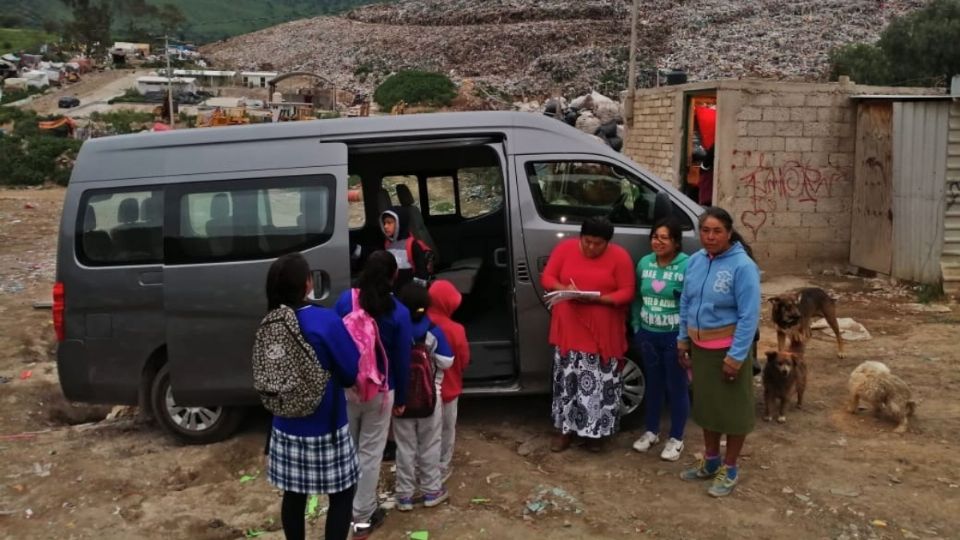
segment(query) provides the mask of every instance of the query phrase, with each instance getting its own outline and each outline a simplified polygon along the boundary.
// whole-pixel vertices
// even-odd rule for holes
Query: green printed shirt
[[[654,332],[670,332],[677,331],[679,327],[679,300],[683,287],[684,274],[687,266],[688,255],[680,252],[667,267],[659,267],[654,252],[642,257],[636,268],[638,286],[637,295],[632,305],[632,328],[636,331],[641,328]]]

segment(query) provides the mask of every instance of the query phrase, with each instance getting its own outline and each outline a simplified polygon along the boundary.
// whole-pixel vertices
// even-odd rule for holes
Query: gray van
[[[467,327],[473,360],[465,376],[466,392],[488,394],[549,393],[552,355],[547,341],[549,314],[543,302],[540,275],[557,241],[578,234],[581,219],[605,214],[616,224],[615,240],[638,258],[648,250],[648,231],[658,212],[671,211],[685,224],[684,250],[698,248],[694,228],[699,206],[634,163],[591,137],[549,117],[526,113],[478,112],[347,119],[141,134],[93,139],[82,146],[68,187],[60,231],[54,303],[59,378],[66,398],[82,402],[140,405],[180,439],[199,443],[223,439],[237,427],[247,406],[259,403],[252,387],[250,356],[254,331],[265,310],[264,280],[269,264],[282,253],[301,251],[313,267],[317,303],[329,306],[361,268],[365,251],[382,244],[378,214],[391,205],[411,206],[414,225],[436,250],[438,277],[451,280],[465,295],[458,317]],[[643,399],[644,379],[637,363],[630,362],[625,372],[624,413],[633,412]]]

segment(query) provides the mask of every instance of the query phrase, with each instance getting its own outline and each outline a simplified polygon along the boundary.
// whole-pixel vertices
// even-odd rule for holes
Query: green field
[[[39,30],[27,29],[0,28],[0,54],[4,54],[23,50],[30,51],[42,44],[56,42],[57,37]]]
[[[338,13],[361,5],[381,2],[385,0],[232,0],[228,3],[221,0],[147,0],[152,5],[172,4],[181,9],[188,21],[181,36],[187,40],[204,43],[251,32],[287,21],[327,14]],[[61,0],[0,0],[0,13],[8,17],[14,17],[21,21],[17,26],[41,27],[46,20],[64,21],[70,19],[71,13]],[[122,28],[116,27],[114,33],[116,39],[124,39]]]

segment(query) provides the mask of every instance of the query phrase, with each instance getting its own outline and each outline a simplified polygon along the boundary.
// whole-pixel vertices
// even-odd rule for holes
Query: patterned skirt
[[[335,432],[320,436],[299,436],[291,435],[276,429],[272,430],[268,454],[268,478],[270,483],[281,490],[304,494],[325,494],[341,492],[356,484],[359,472],[357,455],[354,444],[349,432],[349,426],[345,425]]]
[[[555,428],[565,433],[574,433],[582,437],[595,438],[610,436],[618,432],[622,389],[620,367],[621,359],[611,358],[606,362],[601,362],[598,354],[572,350],[563,356],[559,348],[555,348],[553,367],[553,385],[552,418]]]

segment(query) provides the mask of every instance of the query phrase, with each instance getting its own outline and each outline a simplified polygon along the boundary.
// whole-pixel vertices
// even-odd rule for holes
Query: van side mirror
[[[658,192],[655,197],[654,204],[653,223],[657,223],[661,220],[672,216],[673,210],[673,204],[668,194],[664,192]]]

